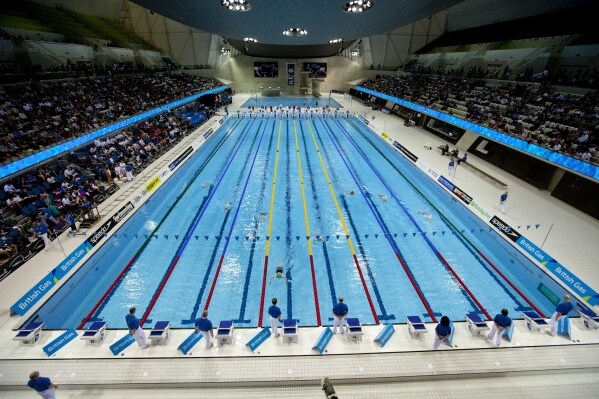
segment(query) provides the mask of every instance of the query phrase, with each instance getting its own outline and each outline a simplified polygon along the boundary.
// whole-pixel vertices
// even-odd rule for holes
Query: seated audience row
[[[526,141],[588,162],[599,163],[599,99],[596,92],[590,92],[584,95],[577,95],[558,92],[552,86],[506,83],[495,85],[486,85],[483,80],[457,79],[432,75],[412,74],[401,76],[385,76],[366,82],[361,86],[380,92],[410,101],[454,115],[458,117],[511,135]]]
[[[0,94],[0,162],[11,161],[38,151],[44,147],[54,145],[64,140],[71,139],[122,119],[165,104],[218,86],[218,82],[211,78],[179,74],[150,74],[113,77],[99,77],[87,79],[23,84],[5,87]]]

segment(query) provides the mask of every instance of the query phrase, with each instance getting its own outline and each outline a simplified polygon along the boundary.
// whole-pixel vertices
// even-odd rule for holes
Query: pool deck
[[[41,344],[31,347],[14,343],[15,328],[25,320],[9,314],[9,307],[85,239],[81,236],[68,237],[64,233],[48,252],[37,255],[0,283],[0,397],[19,397],[32,394],[23,387],[31,370],[38,369],[62,386],[61,398],[84,391],[87,397],[120,397],[118,389],[151,388],[165,395],[169,390],[203,387],[232,389],[242,387],[296,386],[311,390],[300,397],[323,397],[314,387],[322,377],[328,376],[343,388],[356,383],[372,384],[417,381],[487,378],[541,374],[588,373],[588,378],[581,383],[596,390],[599,386],[599,330],[587,331],[578,318],[572,319],[572,339],[530,333],[522,321],[516,320],[513,342],[504,341],[500,349],[483,339],[470,336],[465,323],[455,323],[454,348],[444,347],[439,351],[432,352],[433,323],[427,325],[429,333],[424,341],[410,339],[406,325],[395,325],[395,333],[384,348],[372,341],[383,326],[366,326],[362,343],[349,342],[343,335],[333,336],[323,356],[311,348],[324,328],[300,328],[298,344],[285,344],[281,338],[270,338],[252,353],[245,345],[259,329],[236,329],[232,345],[205,350],[201,340],[187,356],[177,350],[177,346],[190,334],[191,330],[174,330],[168,346],[157,346],[144,350],[132,345],[115,358],[107,347],[126,334],[124,330],[111,330],[102,346],[93,348],[77,338],[49,359],[41,349],[64,331],[49,331],[44,333]],[[599,275],[595,269],[599,252],[599,222],[535,188],[469,154],[469,162],[509,184],[508,212],[501,218],[514,225],[540,225],[539,229],[530,229],[525,235],[535,243],[545,242],[543,248],[592,287],[599,288]],[[446,172],[447,158],[423,148],[426,142],[434,148],[443,143],[441,139],[419,128],[405,128],[401,119],[373,111],[354,102],[347,103],[342,95],[334,95],[335,99],[351,111],[363,114],[370,120],[375,115],[374,124],[441,173]],[[132,182],[126,184],[99,208],[102,215],[111,214],[155,173],[178,155],[202,132],[219,124],[214,118],[154,163]],[[499,190],[463,168],[458,168],[454,182],[489,209],[497,210]],[[248,99],[248,95],[239,94],[234,97],[233,111]],[[563,397],[559,389],[544,391],[543,397]],[[370,392],[358,397],[376,397],[377,387],[372,386]],[[94,396],[94,390],[107,389],[102,396]],[[10,396],[2,395],[11,389]]]

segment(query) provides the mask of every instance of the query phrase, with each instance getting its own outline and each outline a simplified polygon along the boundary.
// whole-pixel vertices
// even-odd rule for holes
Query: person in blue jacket
[[[568,315],[569,312],[573,310],[573,306],[570,302],[570,295],[564,295],[563,300],[564,301],[558,304],[551,318],[550,323],[550,330],[546,332],[554,337],[557,335],[557,331],[558,321],[564,317]]]
[[[451,330],[450,321],[447,316],[442,316],[440,323],[436,326],[435,331],[435,335],[433,347],[434,350],[437,350],[441,342],[445,341],[451,334]]]
[[[49,250],[51,244],[49,239],[48,236],[48,226],[41,220],[38,220],[33,228],[36,233],[38,237],[42,238],[42,239],[44,243],[44,250],[47,251]]]
[[[42,398],[47,399],[56,399],[55,391],[58,387],[58,385],[52,383],[48,377],[41,377],[39,371],[33,371],[29,376],[29,380],[27,384],[30,388],[34,389]]]
[[[140,325],[140,322],[135,315],[136,308],[131,306],[129,314],[125,316],[126,323],[129,331],[129,334],[134,337],[135,340],[142,349],[147,349],[150,345],[146,339],[146,335]]]
[[[195,324],[195,333],[200,332],[206,341],[206,345],[205,349],[209,350],[212,345],[212,339],[214,335],[213,331],[213,327],[211,321],[207,318],[208,314],[207,310],[204,310],[200,318],[196,319]]]
[[[489,334],[486,338],[491,342],[496,333],[496,345],[499,346],[501,345],[501,339],[503,335],[505,330],[509,329],[512,324],[512,321],[510,317],[508,317],[508,310],[504,308],[501,313],[496,315],[493,321],[493,325]]]
[[[279,336],[278,330],[278,326],[282,312],[278,306],[276,306],[277,302],[277,298],[272,298],[271,305],[268,310],[268,313],[270,317],[271,328],[271,332],[275,338]]]
[[[333,333],[336,334],[337,332],[337,328],[340,327],[340,333],[344,335],[346,321],[345,319],[348,313],[348,306],[342,302],[345,301],[341,295],[338,299],[338,303],[334,305],[333,310],[334,322],[334,326]]]

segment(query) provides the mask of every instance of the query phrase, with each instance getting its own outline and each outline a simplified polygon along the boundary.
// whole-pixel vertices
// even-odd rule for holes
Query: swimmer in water
[[[209,186],[210,183],[208,182],[204,182],[206,183],[203,183],[202,187],[203,189]]]
[[[225,204],[224,209],[224,211],[227,212],[231,209],[232,206],[230,201],[229,201]]]
[[[354,196],[355,194],[355,192],[354,191],[350,191],[348,195],[350,196]]]
[[[261,212],[260,217],[261,222],[264,222],[266,219],[267,213],[262,213]]]
[[[418,213],[419,214],[423,216],[425,218],[429,220],[433,219],[432,218],[432,215],[429,213],[425,211],[421,210],[419,210]]]
[[[284,279],[286,284],[288,284],[288,280],[287,279],[283,274],[284,269],[283,271],[282,261],[279,261],[279,263],[277,267],[275,275],[270,278],[269,285],[271,284],[273,279],[280,279],[278,278]]]
[[[387,203],[387,197],[385,195],[381,194],[379,194],[379,196],[384,203]]]

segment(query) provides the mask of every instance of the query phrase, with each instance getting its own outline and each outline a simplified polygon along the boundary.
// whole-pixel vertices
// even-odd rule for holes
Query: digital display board
[[[304,62],[302,65],[303,72],[304,71],[312,72],[311,73],[313,77],[326,77],[327,75],[327,63]]]
[[[278,78],[278,62],[254,62],[254,77],[261,78]]]

